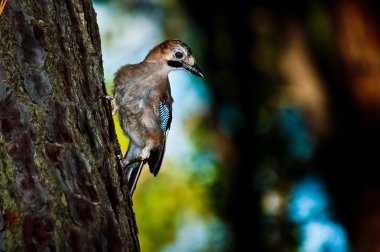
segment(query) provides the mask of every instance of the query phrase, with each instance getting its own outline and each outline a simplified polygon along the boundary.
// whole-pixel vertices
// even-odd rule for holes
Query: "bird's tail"
[[[145,162],[143,161],[136,161],[126,166],[126,169],[128,181],[128,188],[131,195],[133,195],[133,193],[135,189],[143,167]],[[125,155],[125,160],[131,160],[137,156],[141,153],[141,148],[135,145],[131,142],[129,143],[128,149]]]
[[[129,191],[132,196],[133,194],[135,189],[143,167],[144,163],[143,161],[138,161],[128,165],[127,168],[128,186]]]

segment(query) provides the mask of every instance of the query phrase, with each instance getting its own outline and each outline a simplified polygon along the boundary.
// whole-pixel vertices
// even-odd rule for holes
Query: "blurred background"
[[[190,45],[206,78],[200,79],[184,71],[170,74],[174,107],[173,121],[163,166],[157,178],[150,175],[148,169],[144,170],[133,198],[142,251],[211,251],[302,251],[311,252],[334,251],[380,251],[380,15],[380,2],[362,0],[328,1],[317,0],[301,1],[243,1],[115,0],[94,2],[101,34],[105,76],[108,90],[111,95],[113,75],[121,65],[141,62],[152,47],[168,38],[178,38]],[[117,128],[121,148],[126,151],[128,140]]]

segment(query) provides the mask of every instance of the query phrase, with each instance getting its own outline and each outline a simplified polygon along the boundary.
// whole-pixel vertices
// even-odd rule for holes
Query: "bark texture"
[[[0,195],[0,251],[139,251],[139,246],[134,215],[131,207],[132,203],[126,188],[123,172],[116,159],[120,151],[115,133],[109,102],[104,99],[105,91],[99,32],[91,0],[13,0],[8,2],[0,19]]]

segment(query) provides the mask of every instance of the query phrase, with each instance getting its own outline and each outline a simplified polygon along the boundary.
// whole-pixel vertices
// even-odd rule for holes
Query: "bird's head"
[[[189,46],[181,41],[179,40],[173,39],[171,40],[167,40],[158,45],[151,50],[147,56],[145,60],[147,61],[161,63],[166,65],[170,70],[185,69],[196,76],[203,77],[203,73],[196,63],[195,59]]]

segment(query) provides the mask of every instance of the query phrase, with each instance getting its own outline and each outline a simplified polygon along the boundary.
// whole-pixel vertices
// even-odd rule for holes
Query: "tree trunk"
[[[106,94],[104,82],[99,33],[95,13],[90,0],[9,0],[0,19],[0,189],[0,251],[139,251],[136,224],[124,175],[117,158],[120,151],[115,132],[109,102],[103,98]]]

